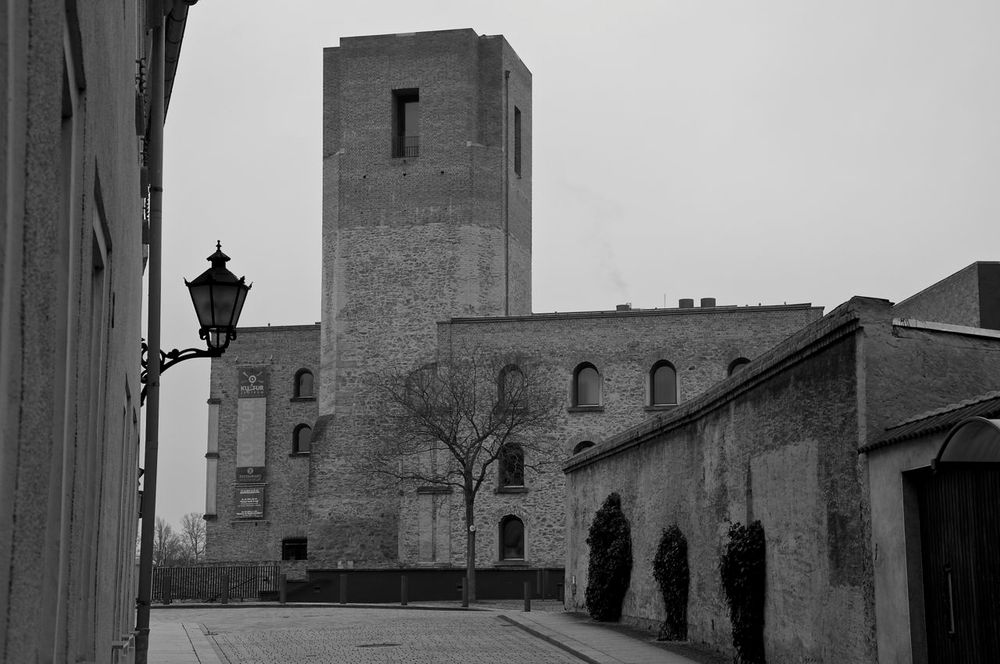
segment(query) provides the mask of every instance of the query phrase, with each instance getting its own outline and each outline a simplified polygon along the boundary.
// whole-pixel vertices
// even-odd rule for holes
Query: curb
[[[551,634],[548,634],[535,627],[530,626],[513,618],[505,614],[501,614],[496,617],[500,620],[515,626],[532,635],[557,647],[590,664],[608,664],[608,660],[599,660],[592,657],[578,649],[571,646],[564,641]]]

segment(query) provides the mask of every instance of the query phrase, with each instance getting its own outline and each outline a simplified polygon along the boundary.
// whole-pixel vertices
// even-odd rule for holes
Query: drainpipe
[[[160,358],[161,340],[161,272],[162,238],[163,134],[165,111],[165,12],[161,10],[154,18],[150,74],[151,82],[151,102],[149,136],[149,178],[150,184],[148,286],[148,324],[147,328],[148,358],[146,391],[145,451],[142,504],[139,576],[136,623],[136,664],[147,664],[149,637],[149,622],[152,591],[152,565],[155,517],[158,443]],[[159,2],[152,2],[149,10],[163,6]]]

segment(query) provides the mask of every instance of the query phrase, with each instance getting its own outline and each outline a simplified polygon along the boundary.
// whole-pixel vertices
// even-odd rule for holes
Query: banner
[[[266,381],[266,367],[243,367],[238,369],[239,375],[239,391],[237,405],[236,472],[236,482],[259,483],[265,481],[266,449],[265,443],[267,394]]]

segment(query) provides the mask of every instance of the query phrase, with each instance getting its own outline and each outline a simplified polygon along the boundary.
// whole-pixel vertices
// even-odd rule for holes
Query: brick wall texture
[[[309,456],[293,454],[292,437],[295,427],[301,424],[313,425],[317,417],[317,398],[294,398],[295,375],[302,369],[310,370],[318,379],[319,325],[294,326],[242,328],[223,357],[212,359],[210,402],[219,405],[218,432],[218,461],[216,473],[217,507],[215,516],[208,515],[206,556],[209,561],[280,561],[282,539],[306,537],[308,524],[304,507],[308,499]],[[236,488],[237,401],[240,371],[246,367],[266,367],[267,395],[265,427],[265,512],[262,520],[237,519],[233,496]]]

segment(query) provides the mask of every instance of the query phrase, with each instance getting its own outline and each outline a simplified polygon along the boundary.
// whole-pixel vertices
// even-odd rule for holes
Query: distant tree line
[[[202,515],[196,512],[191,512],[182,517],[180,529],[176,529],[161,517],[156,518],[154,533],[153,552],[153,565],[159,567],[182,566],[201,562],[205,556],[206,528]]]

